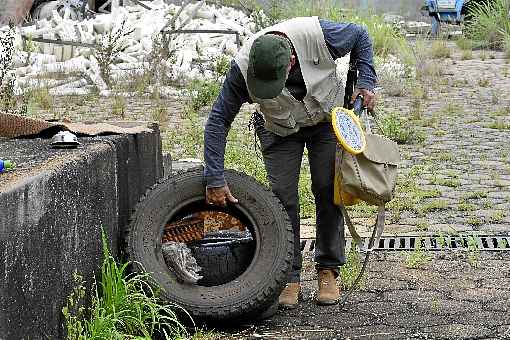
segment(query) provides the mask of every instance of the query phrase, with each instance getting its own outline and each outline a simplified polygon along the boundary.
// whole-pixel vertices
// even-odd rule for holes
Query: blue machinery
[[[432,22],[432,35],[434,36],[438,35],[440,27],[440,23],[442,22],[458,24],[463,21],[463,15],[461,14],[464,3],[468,1],[462,0],[426,0],[425,8],[428,12]]]

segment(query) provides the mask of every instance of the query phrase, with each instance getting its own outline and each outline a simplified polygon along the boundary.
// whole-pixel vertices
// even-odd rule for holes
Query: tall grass
[[[495,0],[484,3],[477,3],[473,5],[472,18],[467,27],[467,32],[468,36],[479,44],[484,47],[501,49],[505,47],[505,43],[510,37],[510,21],[509,16],[510,4],[510,0]]]
[[[104,233],[102,234],[104,259],[101,269],[101,280],[96,284],[91,308],[87,311],[80,300],[85,297],[85,291],[80,277],[75,275],[77,285],[70,296],[67,304],[62,310],[66,323],[67,339],[72,340],[99,339],[153,339],[157,336],[167,339],[179,338],[186,333],[184,326],[180,323],[174,311],[176,306],[161,303],[148,273],[128,275],[127,270],[129,263],[118,264],[110,254]]]
[[[283,11],[281,11],[282,19],[303,16],[317,16],[321,18],[337,22],[352,22],[365,26],[373,42],[374,53],[378,56],[384,57],[389,54],[400,55],[409,53],[408,46],[404,36],[391,24],[384,22],[383,17],[370,12],[361,12],[354,10],[347,10],[335,0],[315,0],[311,1],[297,0],[285,6]]]

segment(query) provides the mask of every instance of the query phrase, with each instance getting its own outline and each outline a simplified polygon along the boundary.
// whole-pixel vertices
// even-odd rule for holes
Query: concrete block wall
[[[0,310],[0,340],[24,339],[64,339],[62,308],[73,288],[73,272],[76,271],[85,277],[89,290],[102,262],[101,228],[105,229],[113,255],[119,256],[122,247],[121,240],[131,211],[142,194],[163,175],[163,171],[159,131],[150,133],[89,138],[80,138],[83,146],[75,150],[56,150],[49,148],[50,141],[46,139],[20,140],[0,139],[0,159],[9,158],[21,164],[15,172],[0,174]]]

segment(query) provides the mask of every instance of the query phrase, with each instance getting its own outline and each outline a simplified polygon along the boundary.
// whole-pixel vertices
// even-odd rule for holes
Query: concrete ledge
[[[0,139],[0,159],[10,159],[18,163],[19,167],[16,171],[0,174],[0,272],[0,339],[53,339],[64,338],[61,310],[73,286],[73,272],[77,271],[86,278],[89,289],[102,261],[101,227],[107,232],[113,255],[119,255],[121,237],[131,212],[141,195],[163,175],[163,168],[159,133],[157,129],[153,133],[87,138],[79,138],[84,146],[74,150],[54,150],[49,147],[50,141],[42,139],[22,140]]]

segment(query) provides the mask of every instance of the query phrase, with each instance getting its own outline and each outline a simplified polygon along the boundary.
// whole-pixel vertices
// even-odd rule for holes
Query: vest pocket
[[[259,102],[260,106],[260,110],[263,114],[266,121],[266,127],[268,122],[278,126],[289,129],[293,129],[296,125],[296,120],[291,111],[290,107],[287,107],[281,103],[276,99],[267,99]]]

